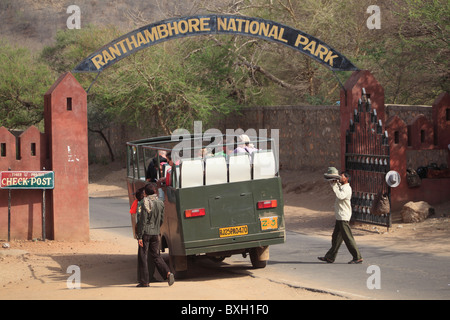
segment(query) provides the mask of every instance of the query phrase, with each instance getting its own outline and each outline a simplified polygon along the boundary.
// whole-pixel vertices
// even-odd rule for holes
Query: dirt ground
[[[0,249],[0,299],[149,299],[153,300],[180,299],[203,300],[227,299],[240,300],[253,299],[257,300],[346,299],[346,298],[322,292],[316,292],[310,288],[294,287],[270,281],[261,276],[260,269],[255,272],[243,266],[242,273],[228,273],[225,281],[211,275],[204,275],[176,282],[174,286],[169,287],[163,282],[153,284],[149,289],[136,289],[136,241],[131,237],[120,237],[103,230],[91,229],[90,242],[38,241],[11,241],[8,249]],[[334,196],[329,186],[323,179],[323,173],[318,171],[290,172],[283,171],[282,176],[285,207],[286,226],[288,230],[316,236],[330,238],[334,222],[333,204]],[[389,229],[382,227],[357,223],[352,227],[357,243],[376,244],[382,247],[395,248],[450,256],[450,202],[435,207],[435,215],[420,223],[410,224],[402,223],[399,212],[393,213],[393,226]],[[90,167],[90,177],[89,192],[90,197],[126,197],[125,169],[118,164],[107,167],[96,165]],[[68,290],[67,280],[73,274],[66,269],[71,265],[77,265],[81,271],[81,290]],[[75,282],[70,281],[69,286]]]

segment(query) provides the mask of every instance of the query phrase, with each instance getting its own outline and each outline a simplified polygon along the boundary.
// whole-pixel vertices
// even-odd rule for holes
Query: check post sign
[[[54,171],[2,171],[0,174],[0,189],[54,189]]]

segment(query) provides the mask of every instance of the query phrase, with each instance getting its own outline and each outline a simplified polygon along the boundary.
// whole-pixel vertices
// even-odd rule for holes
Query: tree
[[[357,60],[362,67],[372,71],[384,88],[387,103],[412,104],[431,104],[441,92],[449,90],[449,63],[448,59],[449,53],[448,41],[449,35],[449,5],[447,1],[435,0],[431,1],[419,0],[398,0],[391,2],[384,2],[381,8],[382,16],[381,30],[373,30],[368,33],[368,38],[362,44],[360,54]]]
[[[406,86],[410,86],[412,90],[399,90],[395,93],[400,97],[406,93],[417,103],[423,104],[425,102],[431,104],[441,92],[450,90],[450,67],[449,63],[450,49],[449,43],[450,35],[450,3],[446,0],[405,0],[401,2],[397,2],[394,11],[400,20],[398,32],[399,47],[403,49],[403,53],[409,58],[409,64],[405,71],[402,79]],[[412,81],[417,82],[418,86],[411,86]]]
[[[115,162],[115,155],[112,147],[105,133],[106,130],[110,128],[111,123],[114,119],[107,112],[105,109],[98,106],[94,106],[90,104],[88,106],[88,131],[99,134],[107,146],[109,153],[111,162]]]
[[[169,134],[178,127],[191,128],[195,120],[207,123],[211,120],[235,110],[242,104],[261,98],[262,94],[254,94],[255,86],[251,83],[256,77],[236,64],[236,56],[229,50],[233,40],[229,39],[218,44],[213,38],[206,36],[193,39],[180,39],[154,46],[136,53],[126,58],[102,72],[89,92],[89,108],[93,109],[88,114],[93,117],[100,115],[109,121],[101,123],[114,124],[125,123],[137,128],[144,134]],[[57,72],[71,69],[89,54],[118,36],[118,31],[108,27],[101,28],[89,26],[81,30],[70,30],[58,32],[56,44],[44,49],[42,56]],[[93,75],[77,74],[76,76],[84,87],[89,88],[93,79]],[[92,118],[89,122],[90,131],[99,133],[99,128],[93,128],[96,119]],[[102,126],[101,132],[107,127]]]
[[[44,64],[38,61],[37,57],[33,56],[28,49],[14,47],[4,41],[0,41],[0,126],[4,126],[10,129],[23,129],[31,125],[39,125],[43,118],[44,95],[54,80],[54,76],[48,67]]]
[[[348,0],[344,1],[316,0],[295,1],[291,0],[233,0],[218,3],[204,0],[202,6],[211,12],[259,17],[280,22],[315,36],[333,47],[352,61],[361,69],[368,69],[376,76],[385,89],[386,101],[390,103],[417,104],[431,103],[441,91],[449,91],[449,31],[450,3],[446,0],[379,0],[375,3],[380,6],[382,21],[380,30],[369,30],[365,24],[369,16],[366,11],[373,1],[367,0]],[[276,86],[268,84],[265,88],[276,91],[281,103],[294,104],[308,102],[314,104],[331,103],[339,99],[339,84],[330,72],[307,57],[301,56],[279,45],[258,41],[236,46],[239,50],[241,56],[252,62],[244,64],[253,72],[261,74]],[[350,76],[350,72],[338,72],[343,83]]]
[[[108,85],[93,88],[93,93],[99,100],[101,105],[108,106],[109,111],[127,123],[142,127],[146,124],[150,126],[154,119],[159,130],[152,130],[169,135],[177,128],[191,128],[194,120],[208,122],[213,117],[226,114],[236,109],[237,103],[231,94],[235,90],[230,79],[235,78],[231,67],[233,62],[229,57],[228,51],[217,46],[205,40],[200,46],[197,41],[195,44],[183,41],[175,41],[146,49],[135,54],[123,61],[112,70],[108,70],[103,76],[102,81],[114,85],[113,89]]]
[[[277,21],[310,34],[322,40],[352,60],[358,53],[365,36],[364,31],[366,19],[365,13],[369,0],[358,1],[354,0],[340,1],[318,0],[295,1],[289,0],[235,0],[217,3],[204,0],[203,5],[208,11],[229,14],[251,16]],[[275,104],[289,104],[310,103],[314,104],[333,103],[339,99],[339,83],[330,70],[293,50],[270,42],[255,40],[240,40],[239,44],[235,46],[241,60],[249,62],[242,62],[253,74],[257,73],[267,80],[263,90],[270,90],[276,98]],[[346,78],[351,74],[343,72],[340,76]]]

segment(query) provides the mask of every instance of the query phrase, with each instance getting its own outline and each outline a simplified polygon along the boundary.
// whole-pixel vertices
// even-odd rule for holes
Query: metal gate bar
[[[373,202],[378,194],[387,194],[390,202],[390,188],[385,181],[385,175],[390,169],[390,160],[388,138],[387,130],[384,130],[382,120],[377,118],[377,114],[376,109],[372,109],[371,105],[370,96],[363,87],[357,108],[354,111],[349,127],[346,133],[346,143],[345,164],[346,170],[351,174],[351,184],[353,192],[351,201],[352,207],[352,220],[361,222],[389,227],[391,226],[391,212],[383,215],[376,215],[372,214],[371,209]]]

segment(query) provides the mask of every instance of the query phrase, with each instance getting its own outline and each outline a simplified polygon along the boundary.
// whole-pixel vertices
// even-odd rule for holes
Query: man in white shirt
[[[353,237],[349,223],[352,213],[351,203],[352,191],[349,181],[350,175],[344,172],[340,174],[339,181],[335,180],[330,181],[332,188],[336,196],[335,205],[335,212],[336,222],[332,237],[332,246],[324,257],[318,257],[319,260],[329,263],[333,263],[334,262],[341,244],[344,242],[347,248],[353,257],[349,264],[359,264],[363,262],[363,260]]]

